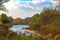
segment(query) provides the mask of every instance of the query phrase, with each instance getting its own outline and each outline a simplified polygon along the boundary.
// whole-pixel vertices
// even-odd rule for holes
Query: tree
[[[10,31],[9,28],[12,27],[12,21],[11,20],[6,14],[2,13],[0,16],[0,36],[1,38],[4,37],[5,39],[4,40],[7,39],[8,40],[7,37],[8,39],[8,35]],[[4,39],[2,39],[0,39],[2,40]]]
[[[9,16],[8,19],[8,23],[9,21],[12,25],[13,23],[13,19],[14,21],[13,17]]]
[[[44,9],[40,14],[36,14],[32,17],[32,21],[30,23],[31,29],[33,29],[37,30],[35,29],[39,30],[40,28],[41,27],[48,24],[53,23],[60,22],[60,21],[57,21],[60,19],[58,19],[60,16],[60,12],[58,10],[54,9],[46,8],[48,9]],[[56,18],[56,16],[57,16],[57,17]],[[54,22],[54,20],[55,20],[55,21]]]
[[[7,29],[8,29],[12,26],[11,19],[9,19],[9,18],[6,14],[2,13],[0,16],[0,25],[4,25],[2,26],[5,27]]]
[[[46,9],[45,9],[38,15],[35,14],[32,18],[31,20],[32,20],[30,23],[30,27],[31,29],[36,31],[43,35],[48,35],[50,33],[53,35],[49,37],[52,37],[53,40],[53,36],[56,36],[54,35],[59,34],[60,36],[60,11],[56,9],[52,9],[48,8]]]
[[[60,12],[60,0],[54,0],[52,1],[57,1],[58,5],[56,5],[56,10],[57,8]]]
[[[20,24],[21,20],[21,18],[16,18],[15,20],[14,18],[13,24],[18,24],[16,25]]]
[[[30,28],[34,30],[37,30],[39,27],[39,22],[38,24],[37,20],[39,16],[39,14],[35,14],[31,19],[30,24]]]
[[[7,11],[4,5],[2,5],[10,0],[0,0],[0,10],[5,11]]]

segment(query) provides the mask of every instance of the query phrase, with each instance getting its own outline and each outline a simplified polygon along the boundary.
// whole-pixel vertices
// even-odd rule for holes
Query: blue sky
[[[55,6],[56,5],[56,1],[50,0],[10,0],[10,1],[4,4],[9,12],[10,13],[7,13],[8,16],[12,16],[13,18],[17,18],[17,17],[21,18],[30,17],[37,13],[40,13],[43,9],[44,7]]]

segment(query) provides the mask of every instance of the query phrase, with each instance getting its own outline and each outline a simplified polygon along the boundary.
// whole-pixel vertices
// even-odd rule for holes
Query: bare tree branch
[[[0,0],[0,10],[7,12],[7,10],[4,5],[1,4],[8,2],[10,0]]]

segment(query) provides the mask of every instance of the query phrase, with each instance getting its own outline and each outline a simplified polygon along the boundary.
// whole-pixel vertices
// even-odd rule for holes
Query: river
[[[11,31],[15,32],[19,34],[20,33],[24,34],[25,32],[26,31],[22,29],[25,28],[29,27],[29,25],[14,25],[8,30],[13,30]]]

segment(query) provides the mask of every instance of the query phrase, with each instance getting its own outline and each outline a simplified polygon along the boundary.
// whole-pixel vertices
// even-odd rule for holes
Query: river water
[[[20,33],[23,34],[25,33],[25,30],[22,29],[25,28],[29,27],[29,25],[14,25],[9,29],[12,30],[14,32],[18,33],[19,35]]]

